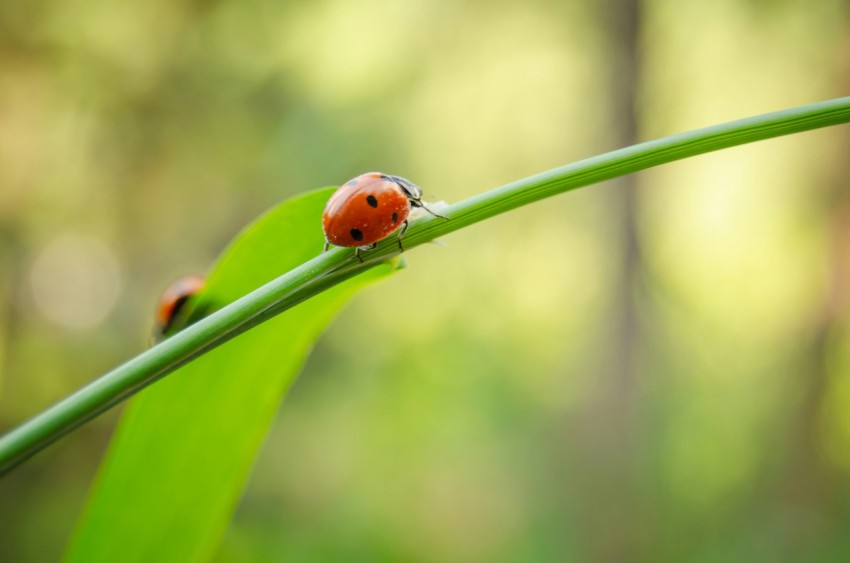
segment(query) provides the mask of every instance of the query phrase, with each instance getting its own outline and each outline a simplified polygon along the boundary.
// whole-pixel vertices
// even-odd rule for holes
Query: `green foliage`
[[[215,562],[362,560],[435,562],[604,561],[844,561],[850,545],[850,402],[850,317],[846,282],[850,128],[843,126],[702,156],[529,206],[444,237],[449,248],[410,249],[411,270],[359,293],[325,332],[275,418]],[[0,2],[0,381],[0,435],[148,347],[152,306],[167,281],[189,272],[205,272],[235,231],[288,196],[374,169],[406,175],[425,188],[429,198],[454,202],[543,170],[629,144],[743,116],[847,94],[850,2],[638,2],[407,2],[103,2]],[[114,408],[0,478],[0,562],[57,561],[69,543],[120,413]],[[183,333],[146,355],[174,353]]]
[[[177,561],[209,559],[226,525],[259,445],[280,399],[318,334],[357,283],[338,285],[379,265],[365,280],[389,271],[386,261],[399,253],[394,240],[385,240],[360,263],[347,248],[315,256],[323,241],[316,221],[330,192],[329,188],[290,201],[257,222],[225,254],[199,304],[199,311],[213,313],[110,373],[0,439],[0,470],[7,469],[77,426],[154,381],[286,310],[286,315],[195,363],[133,404],[120,427],[87,512],[69,553],[70,561],[112,561],[128,551],[144,561],[160,557],[162,549]],[[428,216],[415,222],[405,240],[408,249],[450,232],[559,193],[684,158],[742,144],[850,121],[850,98],[841,98],[748,118],[627,147],[508,184],[441,209],[448,221]],[[301,308],[287,310],[311,297]]]
[[[361,286],[389,273],[391,266],[387,263],[334,288],[204,356],[133,399],[124,414],[67,555],[68,561],[205,561],[212,555],[225,528],[259,447],[278,406],[319,334],[349,297]],[[198,302],[205,311],[217,309],[315,256],[321,249],[323,235],[315,222],[331,190],[321,190],[287,201],[259,219],[233,242],[210,274],[207,287]]]
[[[354,258],[350,249],[337,248],[306,261],[290,270],[275,268],[275,272],[286,272],[238,300],[236,292],[229,296],[235,301],[161,344],[120,366],[0,439],[0,472],[6,471],[53,441],[152,382],[247,330],[309,298],[399,253],[396,241],[390,236],[368,253],[363,264]],[[407,249],[491,217],[567,191],[689,157],[739,145],[843,123],[850,121],[850,96],[746,118],[630,146],[529,177],[467,199],[440,210],[448,220],[427,216],[414,222],[405,238]],[[300,218],[305,232],[319,232],[314,225],[322,207],[317,204],[312,214]],[[280,237],[278,250],[302,235],[294,226],[281,223],[298,236]],[[246,260],[263,261],[258,255]],[[309,235],[298,243],[311,240]],[[278,260],[273,251],[271,260]]]

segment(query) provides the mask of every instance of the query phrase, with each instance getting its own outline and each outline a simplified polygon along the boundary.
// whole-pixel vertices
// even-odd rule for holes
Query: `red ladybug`
[[[419,207],[436,217],[447,219],[431,210],[421,201],[422,192],[420,188],[405,178],[388,175],[378,172],[370,172],[359,176],[349,181],[336,190],[329,200],[324,210],[322,221],[325,238],[324,252],[328,250],[330,244],[343,247],[356,247],[356,257],[362,262],[361,251],[373,249],[378,242],[398,230],[398,248],[403,251],[402,238],[408,227],[408,216],[412,207]]]
[[[155,332],[157,337],[160,338],[169,330],[177,315],[185,305],[188,300],[203,289],[205,282],[204,278],[196,275],[189,275],[177,280],[167,287],[161,298],[157,307],[155,318],[156,322]]]

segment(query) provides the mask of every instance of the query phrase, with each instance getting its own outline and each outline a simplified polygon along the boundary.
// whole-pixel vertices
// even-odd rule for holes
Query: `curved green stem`
[[[4,473],[57,439],[167,374],[252,327],[312,296],[375,265],[398,252],[394,237],[366,255],[367,261],[360,265],[349,249],[334,249],[311,260],[214,313],[104,375],[0,438],[0,474]],[[850,122],[850,96],[743,119],[635,145],[554,169],[480,194],[440,210],[450,221],[427,217],[414,222],[405,238],[405,245],[408,249],[488,218],[563,192],[692,156],[765,139]]]

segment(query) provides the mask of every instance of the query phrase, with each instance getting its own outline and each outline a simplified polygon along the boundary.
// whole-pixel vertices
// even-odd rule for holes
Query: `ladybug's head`
[[[419,201],[422,196],[422,191],[417,185],[403,177],[387,175],[386,178],[394,182],[404,191],[408,198],[415,201]]]

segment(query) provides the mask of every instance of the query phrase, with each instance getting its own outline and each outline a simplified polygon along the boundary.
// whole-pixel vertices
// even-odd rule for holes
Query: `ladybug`
[[[205,284],[204,278],[196,275],[189,275],[177,280],[167,287],[158,304],[155,317],[156,324],[154,330],[156,338],[162,338],[172,327],[173,322],[188,300],[200,292]]]
[[[409,225],[408,216],[413,207],[421,208],[437,218],[448,219],[431,210],[421,201],[422,191],[417,185],[402,177],[389,175],[378,172],[369,172],[361,175],[349,181],[336,190],[327,203],[323,213],[322,224],[325,236],[324,252],[331,245],[356,248],[356,258],[363,262],[360,252],[375,248],[376,243],[398,230],[397,238],[399,249],[403,251],[402,239]]]

